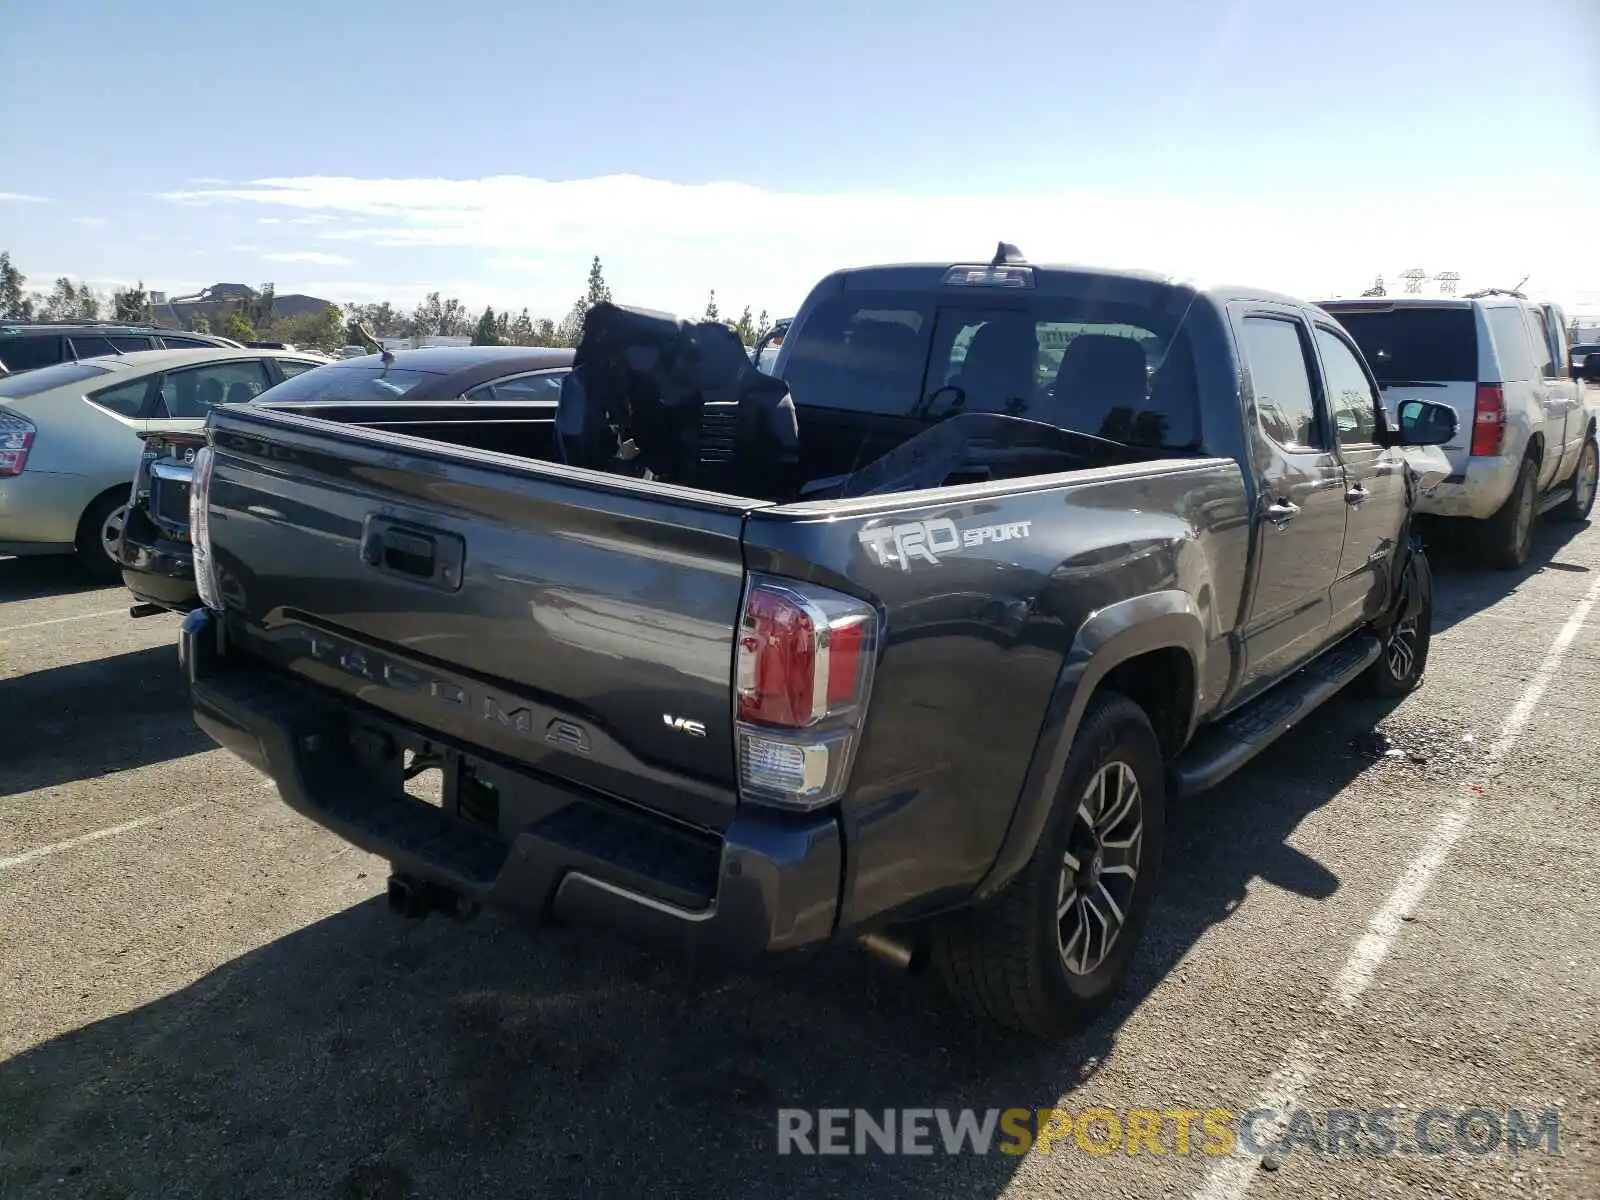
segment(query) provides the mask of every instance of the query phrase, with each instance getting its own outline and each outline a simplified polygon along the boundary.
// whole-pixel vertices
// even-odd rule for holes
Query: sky
[[[63,273],[107,289],[136,280],[176,294],[217,282],[266,283],[340,302],[388,299],[407,308],[429,291],[558,319],[583,289],[591,256],[599,255],[617,301],[697,316],[714,288],[721,310],[791,315],[814,282],[835,268],[893,261],[985,261],[1003,238],[1034,261],[1130,267],[1278,289],[1313,299],[1352,294],[1409,268],[1460,273],[1462,290],[1527,282],[1526,291],[1600,316],[1600,0],[1343,0],[1334,6],[1265,0],[989,0],[876,0],[771,8],[706,0],[562,0],[239,4],[167,0],[156,8],[120,0],[0,0],[0,243],[37,289]]]

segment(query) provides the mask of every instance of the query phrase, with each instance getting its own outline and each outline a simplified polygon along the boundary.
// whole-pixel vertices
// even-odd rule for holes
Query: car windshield
[[[1403,384],[1409,382],[1476,382],[1478,371],[1476,324],[1473,311],[1467,307],[1417,307],[1382,309],[1329,310],[1357,342],[1380,384]]]
[[[41,368],[0,379],[0,398],[20,399],[38,394],[52,389],[111,373],[110,369],[87,362],[69,362]]]
[[[433,373],[379,367],[357,366],[335,363],[305,371],[267,390],[255,399],[257,403],[300,402],[384,402],[399,399],[427,380],[438,377]]]

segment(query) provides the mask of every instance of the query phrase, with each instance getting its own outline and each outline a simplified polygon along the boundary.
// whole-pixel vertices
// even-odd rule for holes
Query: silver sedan
[[[155,350],[54,365],[0,379],[0,555],[74,554],[94,573],[114,578],[119,570],[113,555],[132,481],[142,458],[141,434],[200,430],[212,406],[250,401],[277,382],[328,361],[312,353],[245,349],[200,350]]]

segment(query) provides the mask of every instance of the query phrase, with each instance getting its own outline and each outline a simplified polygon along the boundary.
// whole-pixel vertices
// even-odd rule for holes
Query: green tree
[[[580,298],[555,329],[551,341],[547,344],[563,347],[575,347],[581,339],[585,321],[589,307],[585,298]]]
[[[33,302],[24,290],[26,277],[12,262],[9,252],[0,252],[0,319],[27,321],[33,318]]]
[[[235,310],[229,314],[223,328],[223,336],[242,343],[257,339],[256,330],[242,311]]]
[[[135,287],[114,291],[112,298],[113,319],[120,322],[145,324],[153,323],[153,311],[148,294],[144,288],[141,280]]]
[[[612,302],[612,295],[609,287],[604,278],[600,259],[597,255],[593,257],[589,273],[585,300],[587,308],[591,308],[600,303]]]
[[[209,320],[204,313],[198,313],[190,320],[190,331],[201,334],[210,334],[211,328]]]
[[[243,303],[242,312],[251,327],[257,330],[264,331],[271,329],[275,319],[275,284],[269,282],[262,285],[260,290]]]
[[[345,344],[346,319],[340,308],[332,305],[293,317],[279,317],[263,334],[270,332],[270,340],[281,341],[300,347],[312,348],[333,353]]]
[[[755,323],[755,341],[759,341],[771,331],[772,325],[767,310],[762,309]]]
[[[717,321],[721,319],[715,296],[715,291],[713,288],[710,292],[703,319],[707,321]]]
[[[353,323],[364,323],[376,337],[407,337],[412,331],[410,318],[397,310],[389,301],[380,303],[348,304],[343,307]]]
[[[472,345],[488,346],[501,344],[498,332],[496,316],[491,306],[486,306],[477,323],[472,338]]]
[[[509,339],[512,344],[520,346],[531,346],[537,344],[534,339],[535,331],[534,323],[530,317],[528,309],[524,308],[510,325],[509,330]]]
[[[743,344],[749,346],[754,344],[757,336],[755,320],[752,315],[750,307],[746,305],[734,327]]]
[[[530,344],[536,346],[558,346],[556,323],[548,318],[540,318],[534,324],[533,339]]]

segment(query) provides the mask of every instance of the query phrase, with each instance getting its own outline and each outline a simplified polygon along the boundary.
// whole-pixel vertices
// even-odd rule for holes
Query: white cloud
[[[353,265],[353,260],[340,255],[311,251],[279,252],[264,254],[262,257],[270,261],[289,263],[301,263],[330,266],[346,266]]]
[[[458,294],[470,303],[515,303],[558,315],[582,289],[591,255],[599,254],[618,299],[681,313],[698,312],[713,286],[724,309],[748,302],[787,314],[827,270],[872,262],[984,260],[1000,238],[1015,243],[1035,261],[1149,268],[1188,278],[1248,283],[1310,297],[1357,292],[1380,270],[1388,277],[1414,263],[1460,272],[1463,288],[1509,284],[1530,273],[1529,288],[1563,299],[1600,274],[1600,255],[1574,252],[1568,233],[1588,219],[1583,202],[1429,195],[1423,187],[1313,200],[1255,198],[1224,204],[1163,192],[1090,188],[987,196],[778,192],[738,183],[682,184],[627,175],[565,181],[508,176],[460,180],[293,176],[164,195],[175,204],[243,204],[297,215],[266,220],[326,221],[342,215],[359,223],[321,234],[323,239],[389,250],[449,250],[468,282]]]
[[[89,216],[80,216],[72,218],[73,223],[85,226],[94,227],[102,227],[108,224],[107,219],[101,217]]]
[[[49,198],[29,194],[0,191],[0,202],[31,203],[52,203]]]

